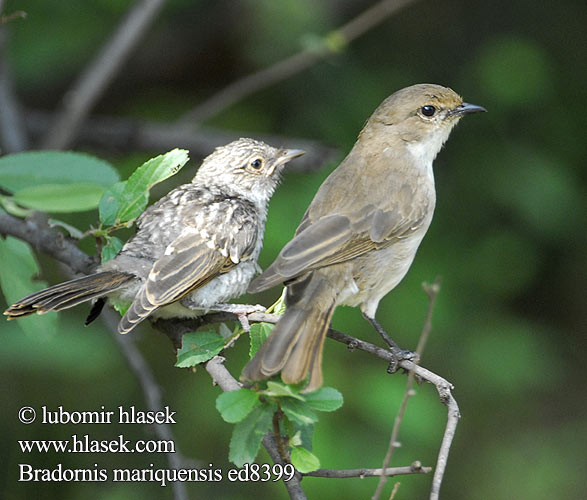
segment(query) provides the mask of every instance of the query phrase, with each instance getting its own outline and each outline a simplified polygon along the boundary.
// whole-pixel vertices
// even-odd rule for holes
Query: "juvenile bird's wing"
[[[406,183],[396,187],[393,194],[388,196],[384,202],[378,206],[369,204],[356,210],[342,210],[343,213],[334,213],[314,220],[311,208],[307,212],[298,229],[296,236],[284,247],[275,261],[265,272],[251,283],[249,290],[253,292],[264,290],[312,270],[347,261],[372,250],[385,247],[417,230],[425,219],[430,210],[429,202],[414,203],[413,184]]]
[[[206,284],[220,274],[227,272],[241,262],[250,258],[257,239],[256,210],[234,199],[227,199],[207,206],[199,210],[176,238],[166,247],[164,255],[155,261],[146,281],[119,325],[119,333],[127,333],[158,308],[179,300],[189,292]],[[190,207],[181,207],[186,211]]]

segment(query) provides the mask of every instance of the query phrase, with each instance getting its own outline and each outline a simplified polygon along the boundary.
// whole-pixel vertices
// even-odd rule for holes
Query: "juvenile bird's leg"
[[[255,312],[265,312],[266,308],[261,305],[237,304],[216,304],[209,309],[210,311],[229,312],[235,314],[244,330],[246,332],[250,332],[250,325],[248,319],[248,314],[251,314]]]
[[[408,360],[416,362],[418,361],[418,357],[417,353],[407,350],[401,349],[393,339],[389,335],[378,321],[374,317],[372,318],[363,313],[363,317],[368,321],[382,338],[389,346],[394,358],[391,362],[388,368],[388,373],[395,373],[399,366],[399,362],[403,360]]]

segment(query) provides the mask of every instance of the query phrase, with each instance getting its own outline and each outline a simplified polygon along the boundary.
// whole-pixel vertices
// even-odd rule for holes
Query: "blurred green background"
[[[272,201],[261,265],[265,268],[291,236],[318,186],[352,145],[362,125],[380,101],[399,88],[423,81],[451,86],[468,101],[485,106],[489,113],[465,118],[435,162],[438,200],[434,222],[406,279],[380,305],[378,317],[404,348],[415,348],[428,303],[420,283],[443,277],[430,340],[422,361],[426,367],[452,381],[462,414],[442,490],[442,498],[454,500],[581,498],[584,485],[586,418],[584,347],[586,336],[585,280],[587,268],[585,137],[587,120],[585,105],[587,4],[576,0],[562,0],[556,3],[525,0],[483,2],[421,0],[394,15],[336,55],[231,107],[205,124],[243,135],[269,133],[314,139],[339,148],[340,157],[314,173],[289,173]],[[56,333],[27,337],[17,325],[0,320],[0,464],[0,496],[9,499],[39,498],[124,500],[172,498],[171,489],[148,483],[17,483],[17,463],[50,468],[61,462],[64,468],[168,467],[165,455],[22,455],[16,439],[64,439],[89,432],[94,439],[146,439],[155,438],[149,426],[57,426],[20,424],[16,413],[23,406],[92,410],[132,405],[146,409],[141,389],[110,334],[99,322],[83,329],[84,307],[60,315]],[[97,105],[96,114],[169,122],[240,76],[259,70],[296,52],[366,9],[374,1],[311,0],[171,0]],[[4,13],[25,10],[28,18],[5,24],[7,51],[20,101],[27,110],[52,110],[133,2],[118,0],[73,2],[5,1]],[[385,375],[386,366],[357,351],[351,355],[342,345],[328,340],[325,347],[325,383],[342,391],[346,403],[337,413],[320,415],[313,449],[327,468],[380,467],[407,378]],[[202,368],[195,373],[175,368],[172,346],[164,336],[146,326],[134,335],[178,421],[172,428],[179,451],[188,458],[226,470],[231,426],[223,422],[213,405],[219,391]],[[407,465],[415,460],[434,466],[447,414],[432,386],[421,386],[410,400],[393,465]],[[190,498],[219,499],[287,498],[283,485],[226,482],[189,484]],[[376,479],[306,479],[302,482],[309,498],[371,498]],[[336,328],[374,343],[379,341],[356,310],[340,308],[333,319]],[[165,151],[115,153],[89,150],[120,168],[123,177],[148,158]],[[432,475],[401,477],[396,499],[426,499]],[[247,338],[228,353],[228,368],[237,375],[247,359]],[[198,157],[179,174],[154,190],[157,197],[194,174]],[[63,278],[53,260],[39,254],[44,279],[54,283]],[[83,230],[98,219],[95,212],[64,218]],[[268,305],[281,293],[278,289],[241,300]],[[395,479],[391,479],[382,498],[388,498]],[[258,462],[269,460],[263,450]]]

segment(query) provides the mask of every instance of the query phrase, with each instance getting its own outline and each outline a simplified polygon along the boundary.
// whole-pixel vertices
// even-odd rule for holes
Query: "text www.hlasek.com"
[[[22,453],[42,452],[41,453],[53,452],[62,453],[175,453],[175,443],[171,440],[137,440],[133,444],[131,440],[125,440],[123,436],[119,435],[117,439],[109,440],[95,440],[86,435],[79,436],[74,434],[69,440],[18,440]]]

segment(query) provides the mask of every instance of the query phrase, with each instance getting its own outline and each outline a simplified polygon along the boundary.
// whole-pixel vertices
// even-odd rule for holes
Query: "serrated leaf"
[[[299,400],[304,401],[305,397],[294,391],[294,389],[290,386],[281,382],[270,380],[267,383],[267,389],[263,391],[263,395],[264,394],[271,397],[288,397],[295,398]]]
[[[97,208],[101,198],[105,191],[105,187],[99,184],[93,183],[78,183],[74,184],[63,185],[55,184],[44,184],[36,186],[29,186],[15,192],[13,198],[16,202],[25,207],[50,213],[66,213],[79,212],[91,210]]]
[[[224,340],[221,335],[213,332],[196,332],[183,335],[182,348],[178,350],[176,366],[182,368],[191,367],[209,360],[220,352],[224,347]]]
[[[251,359],[252,359],[260,347],[268,337],[274,327],[273,324],[261,322],[251,325],[249,334],[250,338],[250,344],[249,355]]]
[[[114,186],[105,193],[103,198],[100,202],[100,220],[104,223],[110,225],[129,222],[139,216],[146,207],[149,199],[149,190],[156,184],[170,177],[179,171],[189,159],[188,151],[180,149],[175,149],[165,154],[158,156],[149,160],[139,167],[128,179]]]
[[[337,390],[330,387],[322,387],[316,391],[305,394],[305,399],[309,407],[317,411],[327,411],[325,412],[335,411],[343,405],[343,395]]]
[[[35,151],[7,155],[0,158],[0,185],[11,192],[15,192],[25,188],[47,184],[72,185],[70,184],[88,183],[101,185],[105,188],[115,183],[119,180],[118,172],[109,164],[102,160],[83,153],[51,151]]]
[[[304,448],[300,447],[293,447],[291,450],[291,462],[298,471],[302,473],[307,473],[311,472],[320,468],[320,462],[318,458],[312,453]]]
[[[229,454],[229,458],[236,466],[241,467],[246,463],[252,463],[256,457],[260,447],[261,442],[266,432],[271,428],[273,415],[275,409],[274,405],[263,404],[255,407],[247,417],[235,425],[230,443]]]
[[[23,297],[46,287],[48,283],[38,280],[34,280],[40,270],[30,246],[22,241],[12,237],[8,237],[4,239],[0,238],[0,260],[2,267],[0,274],[0,286],[8,304],[12,304]],[[34,337],[46,337],[48,333],[53,333],[57,331],[57,315],[50,313],[42,316],[34,315],[16,320],[18,325],[28,334]]]
[[[120,251],[122,249],[123,243],[120,239],[114,236],[106,236],[107,244],[102,248],[101,253],[101,262],[103,263],[108,261],[115,257]]]
[[[318,421],[318,417],[314,411],[308,406],[306,402],[290,398],[284,398],[280,400],[280,407],[286,416],[295,423],[302,425],[309,425]]]
[[[259,395],[255,392],[245,388],[227,392],[220,394],[216,400],[216,407],[225,421],[229,423],[236,423],[241,421],[252,411],[254,407],[260,405]]]

